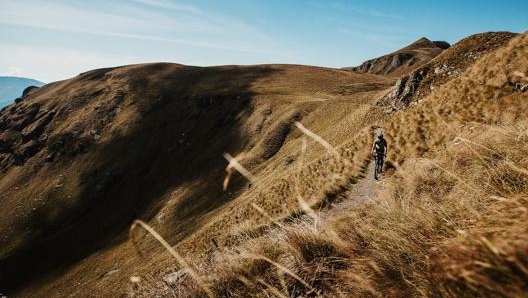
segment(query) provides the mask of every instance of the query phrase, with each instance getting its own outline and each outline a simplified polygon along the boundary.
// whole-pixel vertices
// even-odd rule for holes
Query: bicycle
[[[376,180],[380,180],[379,179],[382,171],[384,159],[384,155],[379,153],[374,155],[375,163],[374,177]]]

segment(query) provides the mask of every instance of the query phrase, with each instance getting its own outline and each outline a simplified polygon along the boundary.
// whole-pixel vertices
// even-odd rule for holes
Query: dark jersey
[[[374,149],[376,154],[384,154],[387,146],[387,143],[385,139],[383,138],[379,139],[379,138],[375,141],[374,145]]]

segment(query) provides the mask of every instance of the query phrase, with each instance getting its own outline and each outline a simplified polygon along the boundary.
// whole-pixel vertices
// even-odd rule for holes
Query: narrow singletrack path
[[[324,209],[319,212],[320,221],[324,221],[346,211],[358,206],[359,205],[375,199],[384,187],[383,175],[382,173],[381,180],[375,180],[374,175],[374,169],[375,165],[372,160],[368,167],[364,178],[358,179],[357,183],[352,185],[349,189],[339,196],[339,199],[329,205]]]

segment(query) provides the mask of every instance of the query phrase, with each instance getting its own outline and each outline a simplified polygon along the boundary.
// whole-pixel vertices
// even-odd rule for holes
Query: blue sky
[[[95,0],[85,1],[63,0],[0,0],[0,75],[12,75],[29,77],[48,82],[72,77],[81,72],[96,68],[136,63],[164,61],[200,66],[234,64],[289,63],[336,67],[355,66],[366,60],[398,49],[421,37],[453,43],[468,35],[488,31],[504,31],[522,32],[528,29],[528,14],[526,10],[526,0],[480,1],[393,1],[253,0],[198,0],[194,1],[166,0]]]

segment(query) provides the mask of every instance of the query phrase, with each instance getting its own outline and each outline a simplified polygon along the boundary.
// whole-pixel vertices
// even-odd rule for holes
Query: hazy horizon
[[[88,2],[61,0],[3,0],[0,4],[1,39],[0,44],[0,75],[25,77],[47,82],[65,79],[91,69],[137,63],[169,62],[200,66],[235,64],[243,65],[273,63],[300,64],[338,68],[357,65],[364,61],[396,50],[422,37],[454,43],[468,35],[488,31],[524,32],[528,19],[522,9],[523,1],[479,1],[477,12],[473,3],[449,1],[440,3],[426,3],[411,1],[401,4],[386,0],[367,3],[356,1],[257,1],[253,2],[237,0],[225,1],[200,0],[192,2],[160,0],[98,0]]]

